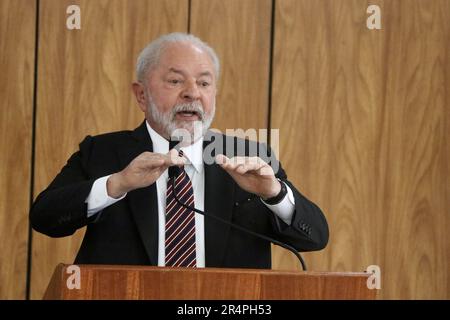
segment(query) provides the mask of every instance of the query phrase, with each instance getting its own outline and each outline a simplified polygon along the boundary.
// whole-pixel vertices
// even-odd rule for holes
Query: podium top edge
[[[217,268],[213,267],[201,268],[185,268],[163,267],[139,265],[111,265],[77,264],[77,266],[82,270],[126,271],[147,271],[170,272],[185,272],[190,273],[194,272],[207,273],[226,273],[233,274],[237,273],[242,274],[278,275],[316,276],[353,277],[368,277],[372,274],[365,272],[347,272],[325,271],[312,271],[290,270],[259,269],[231,268]],[[65,264],[61,263],[56,267],[64,269],[75,265],[73,264]]]

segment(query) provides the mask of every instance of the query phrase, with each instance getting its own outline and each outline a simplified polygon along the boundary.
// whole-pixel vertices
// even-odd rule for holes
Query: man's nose
[[[197,84],[194,82],[187,82],[186,86],[182,92],[182,98],[186,100],[192,101],[196,100],[200,98],[200,93]]]

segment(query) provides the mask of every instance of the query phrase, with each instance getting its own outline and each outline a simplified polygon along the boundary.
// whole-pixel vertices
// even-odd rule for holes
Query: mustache
[[[200,120],[203,121],[205,114],[202,104],[199,102],[194,102],[190,103],[186,103],[177,105],[172,109],[171,114],[172,121],[175,117],[177,113],[182,112],[194,112],[198,115]]]

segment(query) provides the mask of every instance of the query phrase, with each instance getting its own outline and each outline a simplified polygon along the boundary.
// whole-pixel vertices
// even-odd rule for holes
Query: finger
[[[258,174],[258,170],[264,165],[262,164],[257,162],[253,162],[247,162],[246,164],[242,164],[237,167],[236,172],[238,172],[240,174],[244,174],[250,172]]]
[[[262,176],[273,176],[275,175],[273,170],[271,166],[267,164],[264,165],[258,169],[258,174]]]
[[[165,161],[165,156],[164,154],[149,152],[144,152],[138,157],[139,159],[140,160],[148,162],[149,161],[154,161],[161,160]]]
[[[262,159],[259,157],[256,156],[252,157],[247,157],[246,159],[246,163],[256,163],[262,165],[266,165],[267,163]]]
[[[231,157],[233,158],[228,158],[226,162],[226,167],[227,169],[235,171],[240,166],[244,164],[245,164],[245,157]]]
[[[178,165],[179,163],[183,164],[183,159],[176,159],[172,160],[172,158],[167,154],[154,153],[150,152],[146,152],[140,156],[138,160],[138,166],[146,170],[151,170],[158,169],[158,171],[162,171],[166,170],[169,166],[173,164],[173,163]]]
[[[221,165],[223,168],[227,168],[227,166],[230,160],[228,157],[222,154],[218,154],[215,158],[217,164]]]
[[[159,165],[163,165],[167,167],[173,165],[184,165],[186,162],[186,158],[178,156],[178,152],[174,149],[172,149],[166,154],[147,152],[143,153],[141,156],[141,160],[156,162],[154,161],[161,160],[163,163],[161,164],[161,161],[158,161]]]
[[[241,156],[237,156],[232,158],[231,157],[230,161],[237,166],[240,165],[248,163],[250,159],[249,157]]]
[[[187,163],[187,159],[185,157],[179,156],[179,152],[177,150],[173,149],[172,149],[165,155],[164,155],[166,162],[165,161],[166,166],[182,166],[186,164]]]
[[[150,157],[152,158],[142,159],[139,166],[147,170],[152,170],[162,168],[165,166],[165,161],[163,158],[157,157]]]

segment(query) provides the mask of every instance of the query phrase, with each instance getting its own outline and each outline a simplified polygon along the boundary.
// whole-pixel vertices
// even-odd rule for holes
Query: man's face
[[[194,138],[194,127],[200,128],[200,135],[204,133],[211,123],[214,115],[215,108],[216,82],[214,66],[208,54],[194,45],[187,42],[168,44],[162,51],[158,64],[149,72],[147,79],[148,89],[146,93],[148,102],[146,113],[146,118],[150,125],[162,136],[169,138],[174,129],[182,128],[188,130],[192,138],[196,141],[199,136]]]

